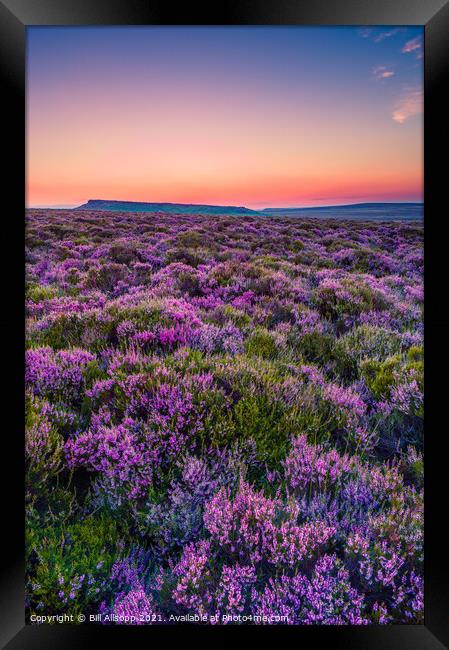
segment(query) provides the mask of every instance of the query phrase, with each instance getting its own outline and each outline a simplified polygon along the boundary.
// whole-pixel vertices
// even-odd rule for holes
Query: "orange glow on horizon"
[[[150,30],[110,32],[103,30],[35,31],[36,49],[31,48],[27,92],[27,205],[80,205],[90,199],[233,205],[244,205],[251,208],[316,205],[370,201],[421,201],[423,192],[422,92],[413,72],[404,87],[398,61],[395,75],[379,81],[372,72],[375,61],[365,60],[366,40],[351,32],[332,31],[336,49],[332,56],[325,49],[330,32],[313,40],[311,31],[275,31],[234,32],[230,42],[224,30],[222,49],[216,51],[217,31]],[[208,60],[197,46],[199,37],[212,58]],[[258,54],[246,48],[250,39]],[[388,41],[374,50],[376,58]],[[343,75],[334,77],[337,62]],[[354,48],[358,48],[360,62],[354,58]],[[397,58],[409,56],[398,51]]]

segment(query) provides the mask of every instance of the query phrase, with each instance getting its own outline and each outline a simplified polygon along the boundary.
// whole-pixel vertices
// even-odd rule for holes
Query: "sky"
[[[281,27],[28,27],[27,32],[27,161],[26,196],[28,206],[74,206],[93,199],[240,205],[252,208],[326,205],[378,201],[422,201],[423,193],[423,28],[419,27]]]

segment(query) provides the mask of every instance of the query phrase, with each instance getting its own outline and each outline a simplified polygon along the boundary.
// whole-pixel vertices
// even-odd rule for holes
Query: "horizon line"
[[[245,205],[231,204],[224,205],[220,204],[204,203],[188,203],[168,201],[143,201],[112,199],[88,199],[84,203],[78,204],[56,204],[26,205],[24,209],[74,209],[91,201],[100,201],[112,203],[126,203],[145,204],[174,205],[194,206],[211,207],[236,208],[241,208],[257,212],[265,210],[302,210],[319,209],[335,207],[348,207],[364,205],[403,204],[415,204],[424,205],[424,200],[400,201],[361,201],[353,203],[333,203],[314,205],[269,206],[257,208],[249,208]]]

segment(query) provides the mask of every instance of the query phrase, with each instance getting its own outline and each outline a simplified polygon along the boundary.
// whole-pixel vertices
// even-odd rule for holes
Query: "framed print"
[[[270,637],[269,642],[324,643],[337,649],[449,648],[447,547],[444,528],[445,454],[441,452],[448,322],[443,312],[446,268],[444,228],[447,119],[443,90],[447,81],[449,4],[444,2],[303,2],[225,3],[218,10],[167,12],[149,2],[40,2],[4,0],[0,3],[2,80],[6,113],[5,252],[4,381],[5,537],[1,583],[2,648],[93,647],[116,638],[133,643],[173,643],[182,638],[204,646]]]

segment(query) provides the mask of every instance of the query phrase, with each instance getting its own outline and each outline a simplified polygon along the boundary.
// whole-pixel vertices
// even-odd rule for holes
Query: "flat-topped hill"
[[[223,215],[240,214],[254,215],[260,213],[242,206],[221,206],[201,204],[187,204],[175,203],[145,202],[122,201],[110,200],[89,200],[88,202],[74,209],[77,210],[99,210],[137,212],[167,212],[181,214],[190,214],[199,213]]]

